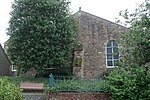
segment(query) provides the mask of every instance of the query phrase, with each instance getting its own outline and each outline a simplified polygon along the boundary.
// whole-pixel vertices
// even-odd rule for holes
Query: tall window
[[[106,52],[106,62],[107,68],[112,68],[116,66],[118,66],[119,56],[118,50],[118,46],[116,42],[114,41],[110,41],[107,43]]]

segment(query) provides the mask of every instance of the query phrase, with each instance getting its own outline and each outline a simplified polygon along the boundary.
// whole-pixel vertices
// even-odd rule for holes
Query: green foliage
[[[135,67],[131,66],[133,67],[127,69],[123,68],[118,68],[110,73],[108,77],[107,78],[108,84],[106,90],[112,94],[112,100],[148,100],[149,97],[150,99],[150,75],[149,77],[146,73],[146,70],[142,67]]]
[[[8,35],[10,35],[10,38],[8,42],[8,52],[10,57],[12,61],[18,68],[18,73],[22,73],[33,67],[37,71],[39,76],[46,68],[56,68],[56,67],[60,69],[65,73],[70,73],[71,71],[71,67],[70,67],[72,56],[71,58],[71,53],[72,53],[75,29],[75,22],[69,11],[69,2],[66,0],[15,0],[12,6],[11,18],[9,22]]]
[[[44,84],[48,84],[48,79],[46,78],[38,78],[28,77],[18,76],[15,76],[11,77],[7,77],[7,80],[16,85],[20,85],[21,82],[28,82],[39,83],[43,82]],[[5,77],[1,76],[0,79]]]
[[[120,39],[120,43],[122,46],[123,47],[120,54],[121,54],[122,60],[121,58],[121,63],[118,68],[117,68],[113,71],[106,77],[108,85],[107,86],[106,90],[112,94],[112,100],[149,100],[150,96],[150,76],[148,73],[148,67],[150,66],[144,66],[148,63],[150,63],[150,16],[149,11],[150,7],[150,3],[149,1],[145,1],[144,3],[139,6],[140,7],[136,9],[135,13],[131,14],[126,10],[124,13],[120,13],[122,17],[124,17],[126,21],[127,24],[131,24],[130,25],[128,32],[121,35]]]
[[[34,78],[26,77],[16,76],[14,77],[7,77],[7,80],[12,83],[16,85],[20,85],[20,82],[24,82],[22,81],[29,82],[34,82],[39,83],[43,82],[44,84],[44,89],[46,93],[51,92],[53,93],[61,91],[72,92],[97,92],[104,91],[106,83],[104,80],[77,80],[71,77],[62,76],[60,77],[61,79],[54,80],[54,85],[53,87],[49,87],[49,82],[48,78]],[[0,77],[0,80],[4,78],[5,77]],[[64,78],[66,79],[63,79]]]
[[[150,2],[148,1],[140,5],[135,11],[135,13],[130,14],[127,10],[123,13],[120,14],[125,18],[126,22],[126,23],[130,25],[129,30],[127,33],[121,35],[120,39],[120,43],[122,46],[123,47],[121,53],[123,57],[124,64],[129,65],[135,65],[135,64],[139,66],[144,65],[149,62],[150,62],[150,51],[149,53],[150,47],[150,16],[149,12],[150,6]]]
[[[72,79],[70,80],[58,80],[55,82],[54,83],[53,87],[46,86],[48,87],[45,88],[45,92],[60,92],[58,91],[64,92],[62,91],[69,92],[98,92],[103,91],[103,90],[105,86],[105,82],[102,80],[78,80]]]
[[[82,58],[75,58],[73,62],[73,66],[77,67],[81,67],[82,63]]]
[[[83,49],[83,44],[79,43],[76,43],[74,49],[76,51],[82,51]]]
[[[14,100],[23,100],[22,97],[21,90],[18,88],[20,87],[18,87],[10,82],[10,81],[7,80],[7,78],[0,78],[0,100],[11,100],[9,99]]]

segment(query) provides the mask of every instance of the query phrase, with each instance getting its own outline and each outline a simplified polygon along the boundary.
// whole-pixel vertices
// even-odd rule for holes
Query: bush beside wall
[[[16,85],[12,83],[6,78],[0,78],[0,100],[11,100],[9,99],[14,100],[23,100],[22,97],[21,91]]]

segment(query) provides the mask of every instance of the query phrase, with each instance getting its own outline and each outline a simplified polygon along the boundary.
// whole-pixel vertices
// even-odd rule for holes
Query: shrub
[[[21,91],[17,86],[10,82],[9,82],[7,78],[0,78],[0,100],[11,100],[9,99],[14,100],[23,100],[22,97]]]
[[[108,84],[106,90],[111,93],[112,100],[148,100],[150,97],[150,78],[147,74],[145,69],[142,67],[133,67],[129,68],[119,68],[113,71],[106,77]]]

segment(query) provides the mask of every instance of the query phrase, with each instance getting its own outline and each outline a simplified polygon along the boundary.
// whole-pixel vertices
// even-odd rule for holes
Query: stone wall
[[[84,50],[83,45],[84,44],[80,43],[77,42],[75,46],[74,52],[74,56],[73,67],[73,76],[76,78],[81,79],[83,76],[83,63],[84,57],[83,59],[84,55]]]
[[[46,96],[47,99],[45,100],[110,100],[110,95],[106,93],[75,93],[71,92],[73,93],[69,92],[61,92],[57,93],[51,93],[47,94],[47,98]]]
[[[119,34],[125,31],[127,31],[127,28],[124,27],[109,21],[93,15],[80,10],[80,11],[74,14],[75,17],[77,21],[78,25],[76,36],[76,41],[83,44],[84,51],[83,60],[82,71],[82,76],[87,79],[95,78],[99,78],[108,70],[106,66],[106,59],[105,48],[108,41],[112,40],[116,40]]]

